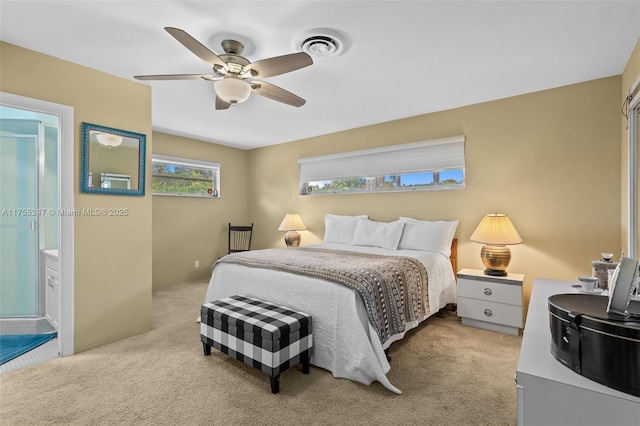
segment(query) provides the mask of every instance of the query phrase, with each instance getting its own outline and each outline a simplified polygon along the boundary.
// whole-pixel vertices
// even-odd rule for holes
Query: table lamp
[[[292,246],[296,247],[300,245],[301,237],[297,231],[302,230],[307,230],[299,215],[297,214],[288,213],[285,216],[278,229],[280,231],[288,231],[285,235],[285,242],[288,248]]]
[[[506,245],[522,244],[522,239],[506,214],[495,214],[487,214],[482,220],[473,233],[470,238],[472,241],[485,244],[481,251],[481,258],[485,268],[484,274],[494,276],[507,276],[506,269],[510,262],[511,258],[511,253],[509,249]]]

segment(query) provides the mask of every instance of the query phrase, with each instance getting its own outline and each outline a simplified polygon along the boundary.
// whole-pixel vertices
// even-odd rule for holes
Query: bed
[[[408,217],[392,222],[374,222],[363,216],[325,215],[325,242],[298,248],[266,249],[228,255],[216,262],[205,298],[206,302],[238,294],[255,297],[309,313],[313,316],[314,350],[311,364],[330,371],[336,378],[344,378],[368,385],[377,380],[392,392],[401,393],[400,389],[392,384],[385,375],[391,369],[385,351],[394,342],[403,338],[405,333],[450,303],[456,303],[456,284],[454,272],[457,252],[454,234],[458,221],[419,221]],[[337,255],[346,266],[348,259],[372,258],[384,261],[402,261],[411,265],[418,263],[425,267],[428,285],[422,296],[413,301],[413,306],[420,305],[414,309],[405,308],[399,315],[405,321],[399,326],[388,328],[375,321],[370,304],[358,288],[354,288],[327,277],[326,271],[307,274],[298,267],[283,266],[270,263],[272,259],[293,257],[302,252],[308,261],[316,254],[326,256]]]

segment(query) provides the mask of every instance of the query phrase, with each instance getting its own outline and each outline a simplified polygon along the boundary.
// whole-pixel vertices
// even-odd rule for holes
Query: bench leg
[[[303,374],[309,374],[310,368],[310,355],[308,355],[302,359],[302,370]]]
[[[279,393],[280,375],[278,375],[274,377],[270,376],[270,380],[271,390],[273,394],[275,394]]]
[[[204,355],[207,356],[211,355],[211,346],[203,342],[203,347]]]

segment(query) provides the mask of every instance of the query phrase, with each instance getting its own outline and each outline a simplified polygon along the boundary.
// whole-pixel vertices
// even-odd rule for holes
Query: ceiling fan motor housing
[[[241,42],[234,40],[230,39],[226,39],[221,42],[221,45],[223,49],[226,53],[238,55],[242,54],[243,50],[244,50],[244,46]]]

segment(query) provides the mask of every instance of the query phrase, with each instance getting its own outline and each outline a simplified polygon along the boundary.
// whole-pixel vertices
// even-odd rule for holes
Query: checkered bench
[[[257,299],[240,295],[236,295],[204,304],[201,309],[201,338],[205,355],[210,355],[212,346],[224,353],[233,357],[268,374],[270,379],[272,393],[279,393],[280,373],[301,362],[303,374],[308,374],[313,342],[311,315]]]

